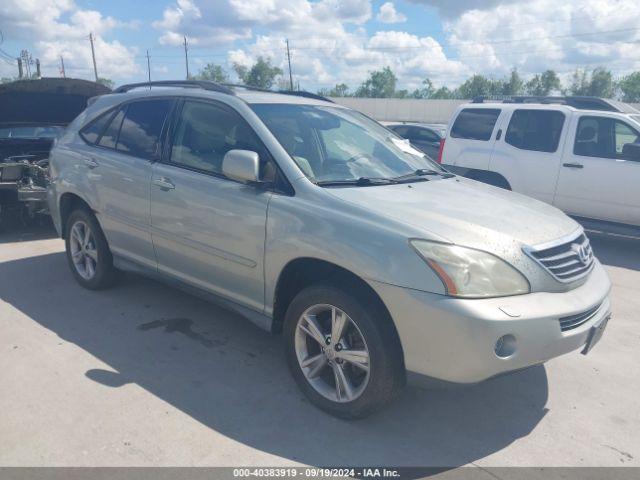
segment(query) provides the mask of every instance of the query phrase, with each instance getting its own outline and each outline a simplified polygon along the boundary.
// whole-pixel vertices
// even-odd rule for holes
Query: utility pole
[[[19,79],[22,79],[24,75],[23,72],[23,61],[21,57],[18,57],[17,60],[18,67]]]
[[[188,52],[188,48],[187,39],[185,35],[184,38],[184,47],[185,57],[186,75],[186,79],[189,80],[190,74],[189,76],[189,71]]]
[[[65,69],[63,56],[61,54],[60,59],[61,63],[61,67],[60,72],[63,78],[66,78],[66,73]]]
[[[148,73],[148,82],[151,83],[151,79],[150,64],[150,58],[148,50],[146,52],[147,63]],[[149,89],[151,89],[151,85],[149,85]]]
[[[292,91],[294,90],[292,76],[291,61],[289,44],[289,40],[287,38],[286,41],[287,57],[288,63],[290,82],[290,90]]]
[[[95,79],[96,82],[98,82],[98,75],[96,62],[94,45],[94,41],[92,33],[90,33],[89,38],[91,46],[91,49],[93,64]]]
[[[36,59],[36,78],[40,79],[41,78],[41,74],[40,61],[39,59]]]

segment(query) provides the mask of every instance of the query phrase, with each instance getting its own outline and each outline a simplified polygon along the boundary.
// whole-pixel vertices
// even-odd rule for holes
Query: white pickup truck
[[[535,104],[524,98],[503,102],[487,103],[483,101],[462,105],[456,111],[447,129],[446,139],[441,146],[439,160],[450,170],[461,175],[528,195],[554,205],[580,220],[589,228],[637,236],[640,232],[640,112],[625,104],[589,97],[561,97],[553,99],[539,99]]]

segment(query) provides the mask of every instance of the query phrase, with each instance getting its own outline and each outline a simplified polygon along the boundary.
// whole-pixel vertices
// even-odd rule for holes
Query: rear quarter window
[[[490,139],[496,122],[500,114],[501,109],[466,108],[459,113],[451,129],[450,136],[454,138],[468,139],[486,141]]]

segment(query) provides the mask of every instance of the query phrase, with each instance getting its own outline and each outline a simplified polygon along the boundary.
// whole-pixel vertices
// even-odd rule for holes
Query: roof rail
[[[280,94],[297,96],[319,100],[335,103],[330,99],[326,97],[320,95],[305,91],[283,90],[277,90],[277,91],[256,87],[246,85],[242,84],[236,84],[224,83],[223,86],[235,88],[241,88],[246,90],[262,92],[269,93],[275,93]]]
[[[526,96],[494,95],[492,96],[482,96],[476,97],[471,101],[474,103],[496,102],[509,103],[531,103],[554,104],[561,104],[584,110],[592,110],[611,111],[623,113],[628,113],[628,106],[619,102],[592,96]]]
[[[174,87],[195,88],[199,88],[210,91],[214,91],[231,95],[235,95],[234,91],[226,86],[212,81],[202,80],[163,80],[159,81],[143,82],[123,85],[113,90],[113,93],[124,93],[136,88],[159,86],[160,87]]]

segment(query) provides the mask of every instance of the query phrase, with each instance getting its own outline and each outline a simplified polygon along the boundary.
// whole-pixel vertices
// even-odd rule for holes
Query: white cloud
[[[637,14],[637,4],[632,0],[589,0],[559,3],[555,0],[507,0],[499,3],[495,1],[484,2],[484,7],[476,2],[453,2],[460,15],[444,20],[449,44],[456,52],[458,58],[476,72],[497,76],[506,75],[512,67],[517,67],[522,74],[532,74],[551,68],[564,74],[579,67],[591,68],[602,65],[612,69],[617,76],[640,67],[640,51],[636,48],[640,37],[640,20]],[[438,6],[439,2],[435,0],[420,2]]]
[[[137,72],[138,68],[134,60],[136,49],[125,46],[118,41],[108,41],[104,37],[118,27],[136,28],[136,23],[125,23],[94,10],[82,9],[71,0],[4,0],[0,5],[0,20],[5,38],[30,42],[33,47],[32,56],[41,60],[43,76],[58,76],[60,56],[64,56],[66,75],[90,79],[93,73],[90,48],[88,36],[91,31],[94,35],[99,76],[117,79],[127,77]],[[1,74],[16,75],[15,68],[5,65]]]
[[[407,19],[406,15],[396,11],[394,4],[391,2],[385,2],[380,8],[377,18],[380,22],[392,24],[405,22]]]

